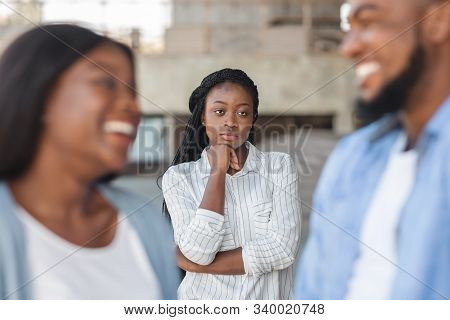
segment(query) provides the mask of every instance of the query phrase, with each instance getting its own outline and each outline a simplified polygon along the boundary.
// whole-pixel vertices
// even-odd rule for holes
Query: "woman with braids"
[[[178,265],[187,272],[178,290],[179,298],[184,299],[287,299],[291,297],[293,281],[293,264],[298,253],[300,234],[300,208],[298,198],[298,175],[292,160],[287,154],[272,152],[261,152],[253,144],[253,127],[258,115],[258,91],[252,80],[242,70],[224,69],[208,75],[190,96],[189,107],[191,114],[182,143],[171,166],[163,176],[164,210],[170,214],[174,230],[175,241],[178,247]]]

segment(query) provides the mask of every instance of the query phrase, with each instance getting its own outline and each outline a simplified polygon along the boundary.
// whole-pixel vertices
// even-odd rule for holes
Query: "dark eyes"
[[[220,116],[221,116],[225,114],[225,111],[222,109],[218,109],[214,110],[214,113]],[[236,113],[239,114],[237,115],[244,117],[248,115],[248,113],[244,111],[240,111]]]
[[[365,19],[361,19],[359,22],[360,26],[364,28],[370,27],[370,26],[374,24],[375,20],[371,18],[367,18]]]
[[[362,28],[366,28],[371,27],[371,26],[376,24],[380,20],[378,16],[379,15],[377,15],[373,13],[364,13],[360,14],[357,20],[354,24],[355,24],[355,26]]]
[[[119,92],[122,92],[122,89],[126,90],[127,94],[135,98],[136,96],[136,91],[134,83],[126,84],[119,80],[112,77],[106,76],[101,77],[97,77],[92,79],[92,84],[97,88],[105,93],[110,94],[119,94]]]
[[[95,84],[108,90],[115,90],[117,86],[116,82],[113,78],[109,77],[103,77],[105,78],[101,78],[94,80],[94,84]]]

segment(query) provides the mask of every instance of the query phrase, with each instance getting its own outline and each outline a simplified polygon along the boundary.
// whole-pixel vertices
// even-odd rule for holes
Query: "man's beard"
[[[367,125],[379,119],[383,116],[389,114],[394,114],[403,109],[404,109],[411,92],[421,77],[425,67],[425,53],[422,47],[418,45],[413,52],[409,60],[409,62],[405,70],[401,72],[398,76],[384,86],[376,97],[371,101],[366,102],[359,98],[356,103],[356,109],[355,107],[356,116],[362,123],[362,125]]]

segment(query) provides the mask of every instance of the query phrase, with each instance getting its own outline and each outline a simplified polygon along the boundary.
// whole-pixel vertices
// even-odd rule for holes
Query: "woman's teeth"
[[[108,121],[104,124],[103,131],[107,133],[117,133],[126,135],[132,137],[134,137],[136,132],[137,131],[135,126],[127,122],[121,121]]]
[[[366,78],[378,71],[380,68],[380,64],[376,62],[368,62],[360,64],[355,68],[356,76],[356,77],[359,83],[363,82]]]

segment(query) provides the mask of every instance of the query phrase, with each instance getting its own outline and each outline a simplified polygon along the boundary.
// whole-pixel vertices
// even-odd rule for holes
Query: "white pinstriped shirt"
[[[217,275],[187,272],[178,290],[179,299],[291,299],[294,280],[293,265],[297,256],[300,240],[301,207],[298,197],[298,172],[289,154],[274,152],[262,152],[247,141],[246,145],[249,150],[247,159],[242,169],[232,176],[226,175],[224,215],[211,211],[199,208],[211,170],[205,149],[198,161],[189,162],[170,167],[164,176],[162,185],[164,196],[173,224],[175,241],[184,255],[193,262],[204,265],[210,264],[214,260],[216,253],[241,247],[245,271],[245,275]]]

